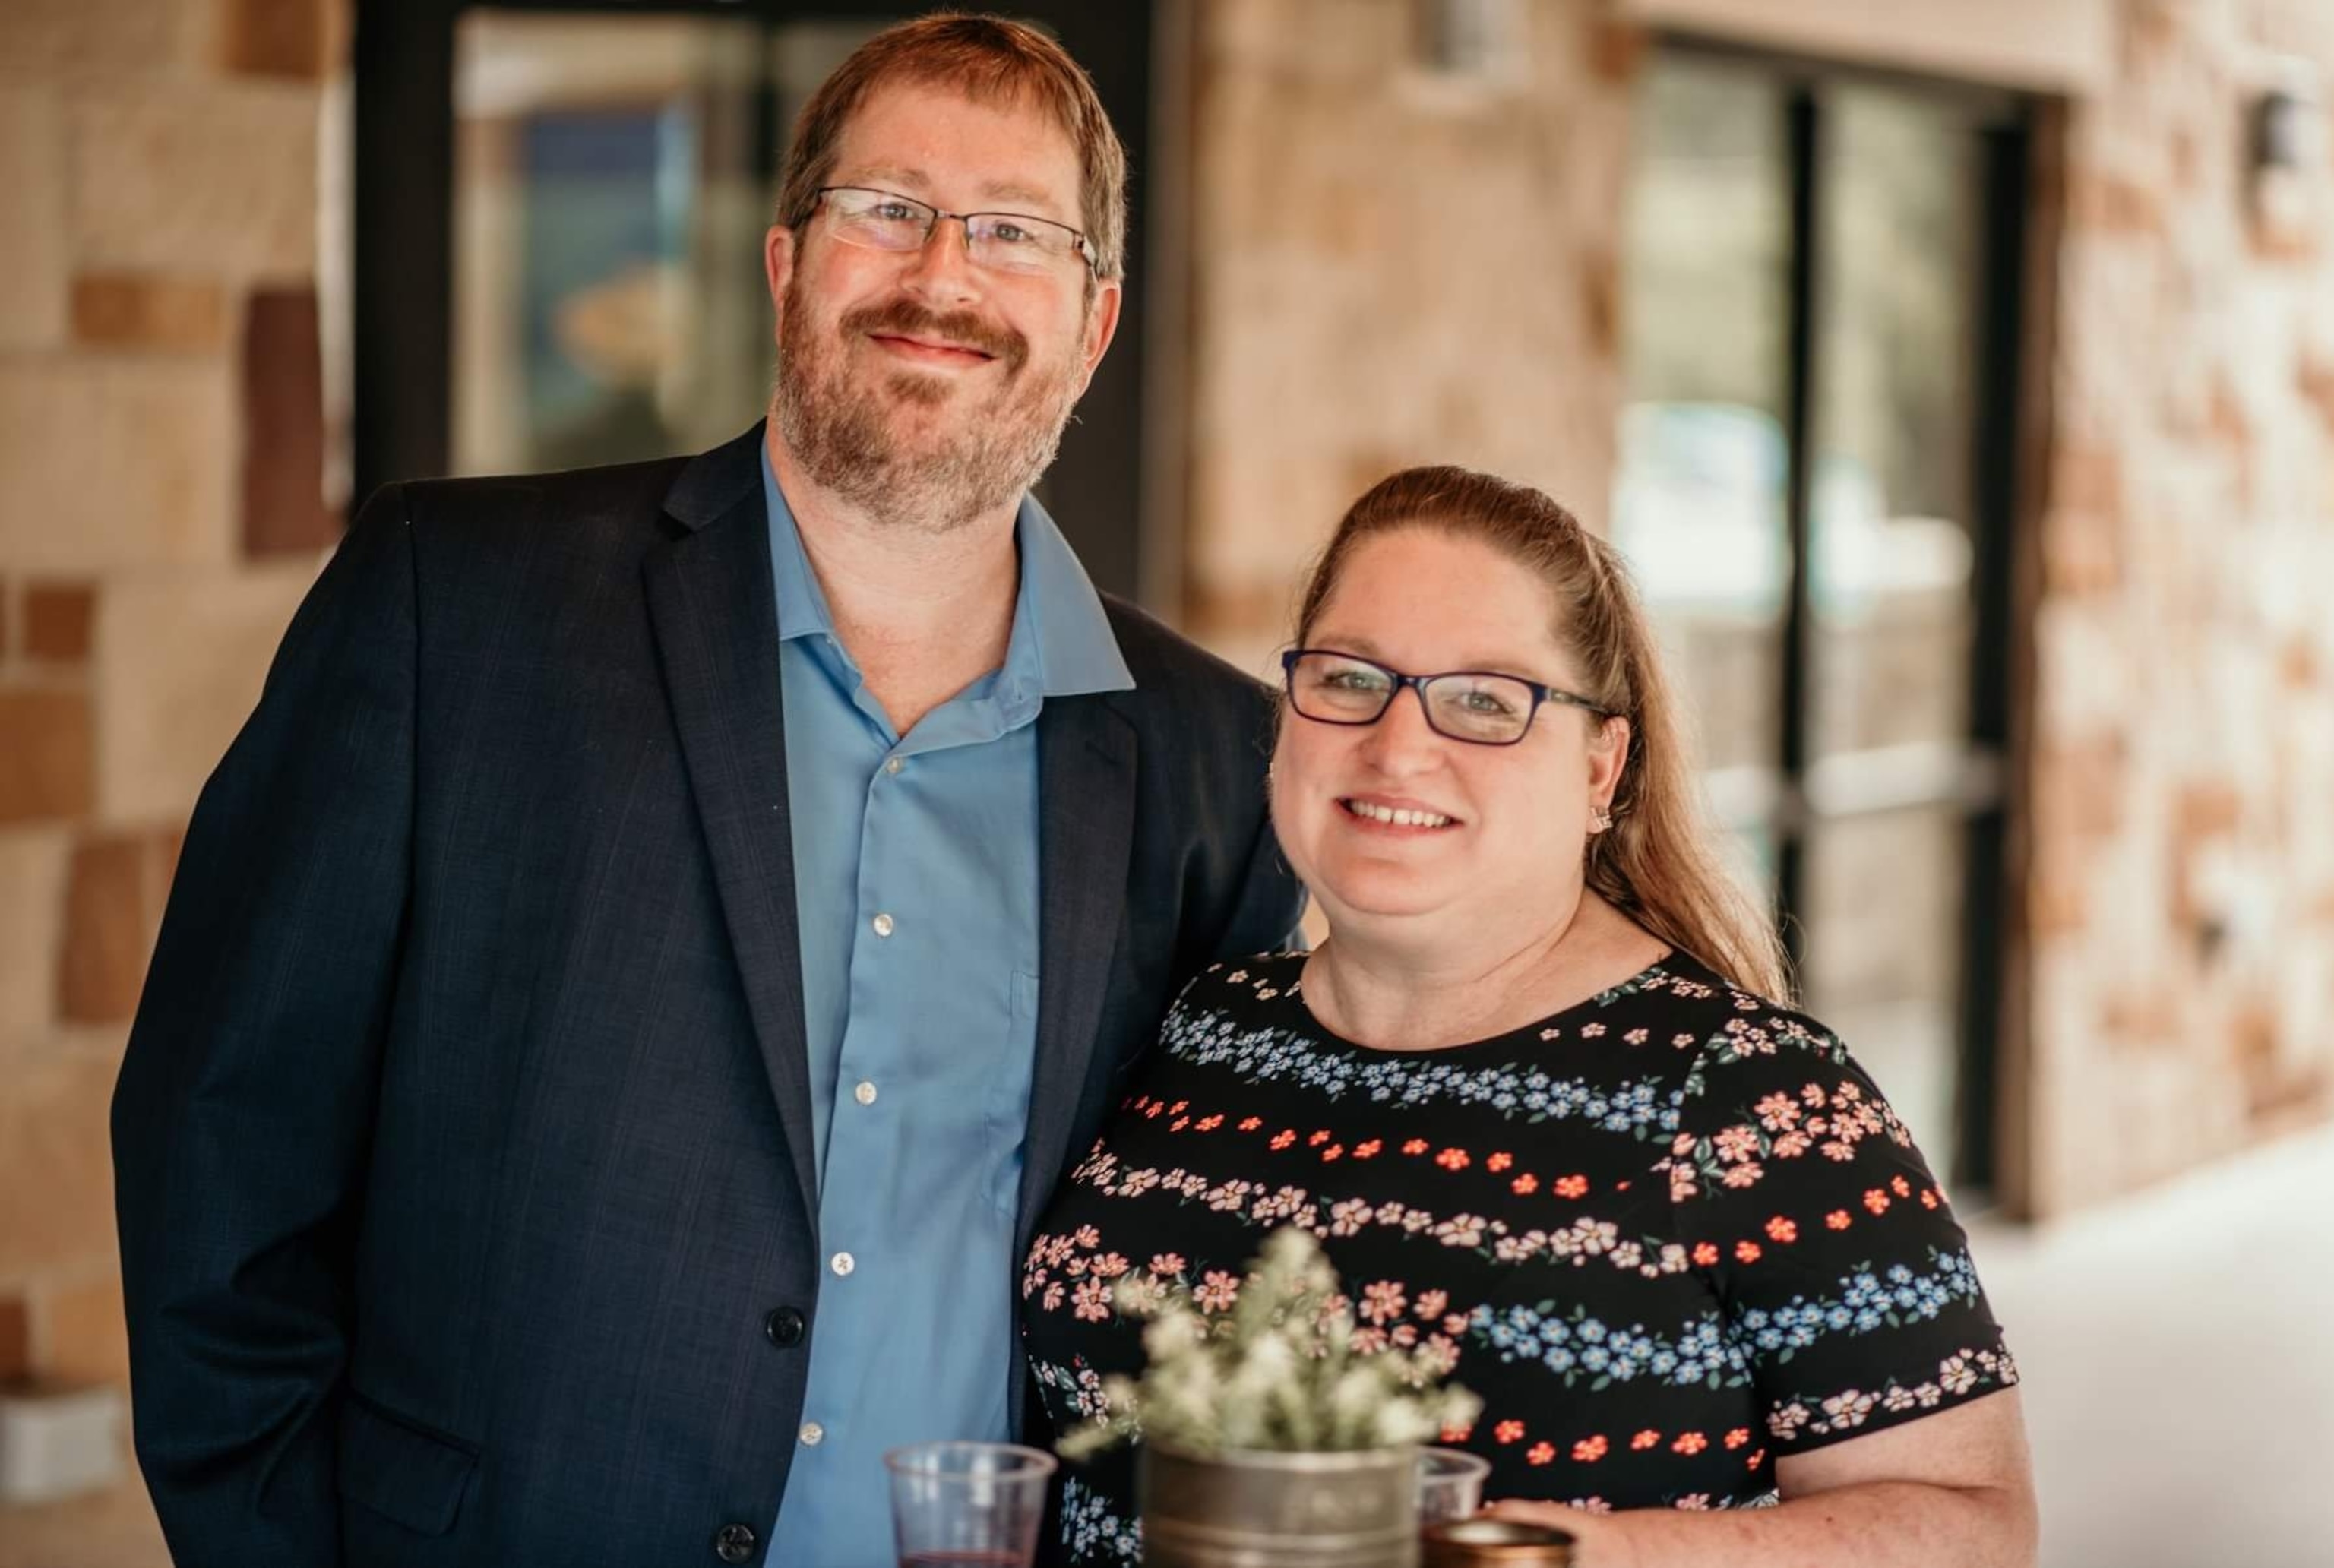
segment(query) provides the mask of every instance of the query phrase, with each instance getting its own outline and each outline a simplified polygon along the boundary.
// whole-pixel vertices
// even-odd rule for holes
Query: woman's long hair
[[[1630,749],[1610,807],[1614,825],[1587,841],[1586,884],[1663,941],[1702,960],[1732,983],[1772,999],[1792,1000],[1789,969],[1771,915],[1746,889],[1701,804],[1684,723],[1653,630],[1620,555],[1549,496],[1529,486],[1456,467],[1428,467],[1397,472],[1368,490],[1345,515],[1314,570],[1300,606],[1297,641],[1304,646],[1353,549],[1370,537],[1413,528],[1481,539],[1532,572],[1548,586],[1558,610],[1554,632],[1577,662],[1588,697],[1630,722]]]

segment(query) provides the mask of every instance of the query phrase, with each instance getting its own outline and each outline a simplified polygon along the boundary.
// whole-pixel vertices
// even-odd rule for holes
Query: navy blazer
[[[777,652],[757,430],[701,457],[555,476],[395,485],[370,501],[288,630],[256,710],[205,789],[194,815],[116,1093],[112,1122],[138,1456],[181,1568],[757,1563],[795,1447],[821,1275]],[[1116,601],[1107,605],[1135,690],[1047,699],[1039,720],[1042,976],[1018,1236],[1024,1247],[1060,1170],[1096,1134],[1117,1077],[1148,1043],[1174,993],[1204,963],[1282,942],[1302,900],[1271,836],[1261,794],[1271,707],[1260,686]]]

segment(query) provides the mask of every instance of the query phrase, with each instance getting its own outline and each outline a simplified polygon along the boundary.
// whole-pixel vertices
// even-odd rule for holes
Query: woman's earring
[[[1591,829],[1593,832],[1600,833],[1609,831],[1613,824],[1613,818],[1608,808],[1601,806],[1595,811],[1591,820]]]

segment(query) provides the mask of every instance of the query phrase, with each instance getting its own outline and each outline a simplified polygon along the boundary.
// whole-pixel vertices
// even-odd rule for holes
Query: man
[[[1268,706],[1258,687],[1095,591],[1027,492],[1117,324],[1124,157],[1084,74],[1042,34],[991,19],[936,17],[887,31],[854,54],[805,110],[766,254],[781,362],[767,428],[697,458],[531,478],[394,486],[370,502],[288,632],[261,703],[198,807],[116,1098],[114,1132],[140,1457],[179,1564],[757,1563],[854,1568],[892,1560],[882,1449],[914,1439],[1012,1438],[1024,1414],[1010,1280],[1040,1206],[1182,981],[1206,961],[1272,945],[1290,931],[1301,896],[1278,861],[1259,797]]]

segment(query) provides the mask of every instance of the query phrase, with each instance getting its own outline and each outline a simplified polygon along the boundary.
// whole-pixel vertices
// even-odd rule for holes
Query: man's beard
[[[1051,464],[1080,389],[1075,358],[1050,366],[1035,361],[1025,336],[967,312],[936,313],[904,298],[846,313],[831,336],[817,332],[796,276],[786,300],[774,414],[792,456],[813,482],[873,517],[948,533],[1015,502]],[[961,408],[953,422],[902,431],[919,410],[939,410],[957,393],[940,375],[907,369],[855,378],[844,362],[846,354],[871,333],[940,339],[989,353],[1003,370],[1002,382],[982,405]]]

